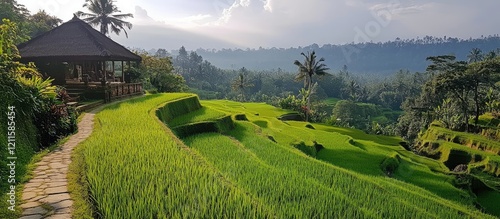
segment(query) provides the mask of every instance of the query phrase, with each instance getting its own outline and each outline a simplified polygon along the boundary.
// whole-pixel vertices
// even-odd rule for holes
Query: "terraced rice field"
[[[338,132],[332,127],[313,124],[314,129],[306,128],[307,123],[278,121],[276,117],[289,112],[263,104],[252,103],[248,104],[226,101],[202,101],[203,108],[196,105],[189,94],[158,94],[113,105],[96,115],[98,125],[92,136],[79,148],[85,160],[85,173],[95,209],[98,215],[104,218],[494,218],[474,209],[468,196],[450,186],[447,176],[430,170],[443,168],[436,162],[422,157],[413,156],[398,145],[398,139],[364,135],[354,130],[344,129]],[[249,121],[234,121],[233,128],[205,133],[201,129],[198,133],[179,140],[168,127],[196,124],[205,120],[218,120],[234,114],[245,114]],[[399,169],[390,177],[379,167],[383,160],[396,155],[402,159]],[[306,144],[321,143],[325,149],[318,152],[317,157],[309,156],[291,145],[299,141]],[[432,191],[432,185],[444,192]],[[179,109],[190,109],[174,115]],[[411,178],[418,178],[424,182],[412,181]],[[182,104],[178,101],[192,102]]]

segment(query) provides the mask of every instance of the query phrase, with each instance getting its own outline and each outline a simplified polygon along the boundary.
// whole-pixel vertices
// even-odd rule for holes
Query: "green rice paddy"
[[[91,197],[90,203],[101,218],[494,218],[475,209],[470,195],[452,186],[450,176],[442,174],[448,170],[438,161],[414,155],[399,145],[399,138],[367,135],[357,130],[332,127],[324,125],[290,121],[284,122],[275,118],[291,112],[260,103],[242,103],[227,101],[202,101],[200,105],[192,94],[158,94],[111,105],[96,115],[96,127],[91,137],[79,146],[85,161],[85,173]],[[179,139],[168,127],[197,127],[204,122],[217,122],[216,129],[201,129],[189,136]],[[323,146],[314,156],[308,155],[295,146],[300,142],[307,147]],[[244,114],[249,121],[226,121],[236,114]],[[398,163],[389,175],[382,163]]]

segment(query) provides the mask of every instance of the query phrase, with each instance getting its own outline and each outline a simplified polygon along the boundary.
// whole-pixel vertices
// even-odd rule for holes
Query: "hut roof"
[[[124,47],[93,28],[88,24],[75,16],[74,18],[67,22],[24,43],[17,45],[21,56],[21,60],[30,61],[82,61],[86,60],[101,61],[140,61],[141,57],[133,53]]]

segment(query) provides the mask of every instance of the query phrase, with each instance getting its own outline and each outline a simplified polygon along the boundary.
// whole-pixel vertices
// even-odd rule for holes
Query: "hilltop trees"
[[[431,57],[427,59],[433,62],[427,67],[427,74],[429,78],[422,86],[418,95],[409,98],[403,105],[405,113],[399,120],[400,134],[404,137],[411,139],[416,138],[418,132],[434,120],[438,120],[442,121],[446,128],[463,131],[473,131],[478,129],[479,118],[483,113],[495,111],[496,105],[494,99],[498,98],[500,75],[500,57],[492,57],[482,60],[482,54],[478,49],[472,49],[468,62],[462,61],[457,61],[455,57],[450,55]]]
[[[474,125],[478,125],[479,118],[480,114],[484,113],[487,110],[485,102],[486,102],[488,98],[488,92],[493,93],[493,88],[499,89],[495,86],[495,82],[500,81],[500,58],[495,58],[497,59],[492,59],[470,64],[467,69],[465,73],[465,79],[470,85],[472,94],[472,98],[474,105],[475,112],[474,119]]]
[[[14,40],[14,44],[18,44],[28,40],[44,32],[48,31],[57,26],[62,22],[62,20],[54,16],[47,14],[44,10],[40,11],[35,14],[31,15],[28,9],[24,5],[20,4],[15,0],[2,0],[0,3],[0,19],[8,19],[16,24],[17,28],[17,32]]]
[[[86,22],[93,26],[100,26],[100,31],[101,33],[109,36],[110,31],[118,35],[123,30],[127,38],[129,37],[125,28],[132,29],[132,24],[123,20],[123,19],[128,18],[132,18],[133,14],[129,13],[123,14],[116,14],[121,12],[115,4],[113,0],[86,0],[83,7],[89,9],[90,13],[79,11],[74,14],[82,19]]]
[[[43,10],[42,10],[38,12],[37,13],[30,16],[30,20],[32,21],[34,27],[31,36],[34,37],[46,32],[58,26],[62,23],[62,20],[58,18],[55,16],[50,15]]]
[[[141,65],[137,68],[133,68],[129,74],[135,75],[138,80],[143,82],[146,89],[154,87],[158,92],[178,92],[187,90],[184,78],[179,74],[174,72],[174,68],[170,57],[152,56],[146,53],[139,53],[142,59]]]

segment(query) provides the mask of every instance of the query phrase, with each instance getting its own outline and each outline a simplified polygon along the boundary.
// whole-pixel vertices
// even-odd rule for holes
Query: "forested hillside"
[[[500,37],[497,35],[475,39],[461,39],[449,37],[436,37],[428,36],[421,38],[403,40],[398,38],[397,40],[387,42],[337,45],[332,45],[328,44],[321,46],[314,44],[305,47],[291,48],[269,48],[249,49],[245,50],[239,49],[233,49],[211,50],[200,49],[196,50],[197,54],[201,56],[216,66],[223,69],[239,69],[244,67],[250,70],[261,70],[280,69],[286,71],[295,71],[296,68],[290,60],[295,60],[298,53],[315,50],[319,57],[324,57],[328,66],[334,70],[341,70],[345,64],[352,73],[385,74],[391,74],[401,69],[405,69],[414,72],[423,72],[429,63],[426,61],[426,57],[447,54],[455,55],[459,59],[466,60],[471,48],[477,48],[486,53],[496,49],[500,47]],[[179,51],[172,51],[172,54],[177,54]]]

